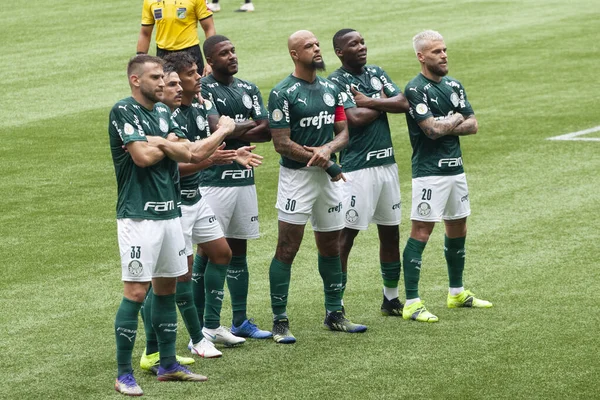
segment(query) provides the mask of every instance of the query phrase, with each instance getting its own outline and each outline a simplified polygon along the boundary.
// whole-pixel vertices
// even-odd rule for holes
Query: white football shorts
[[[468,188],[465,173],[448,176],[432,176],[416,178],[412,179],[412,197],[411,220],[430,222],[438,222],[442,220],[454,220],[464,218],[470,215],[471,212]]]
[[[344,229],[344,218],[342,210],[343,204],[343,194],[340,182],[331,182],[331,178],[321,167],[306,167],[299,169],[292,169],[280,166],[276,209],[278,209],[278,220],[297,225],[305,225],[310,217],[313,230],[319,232],[328,232]]]
[[[379,225],[394,226],[399,225],[401,221],[401,196],[397,165],[395,163],[386,165],[367,168],[345,173],[347,181],[342,184],[344,191],[344,198],[343,205],[346,228],[358,230],[366,230],[371,222]]]
[[[254,239],[259,237],[258,205],[255,185],[246,185],[248,186],[230,187],[201,186],[200,190],[203,197],[214,212],[226,238],[241,239]]]
[[[152,278],[165,277],[178,277],[185,274],[188,270],[184,239],[179,218],[165,220],[125,219],[117,219],[118,237],[122,270],[122,280],[134,282],[150,282]]]
[[[181,224],[184,237],[187,257],[195,253],[192,245],[196,244],[209,242],[224,237],[223,232],[214,212],[203,197],[197,202],[191,206],[181,205],[181,209],[182,215],[181,220]]]

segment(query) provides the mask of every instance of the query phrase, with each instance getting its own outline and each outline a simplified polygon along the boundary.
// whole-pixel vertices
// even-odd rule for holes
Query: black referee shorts
[[[181,51],[189,53],[194,59],[198,68],[198,72],[201,76],[204,69],[204,63],[202,53],[199,44],[191,47],[179,50],[175,50],[173,51],[161,49],[157,47],[157,53],[156,53],[158,57],[163,58],[168,54]]]

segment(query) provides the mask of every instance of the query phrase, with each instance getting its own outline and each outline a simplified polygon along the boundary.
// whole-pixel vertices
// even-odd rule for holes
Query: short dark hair
[[[165,64],[165,73],[169,72],[173,72],[181,73],[185,69],[189,68],[196,64],[195,60],[189,53],[182,51],[167,54],[164,58]]]
[[[207,57],[211,56],[215,46],[219,43],[226,41],[230,41],[228,40],[230,39],[222,35],[213,35],[205,40],[203,44],[203,50],[205,57]]]
[[[127,68],[127,73],[128,77],[129,77],[135,74],[140,74],[142,68],[144,64],[149,63],[157,64],[163,66],[165,61],[157,57],[146,54],[140,54],[132,57],[128,63]]]
[[[340,41],[342,37],[351,32],[355,32],[357,30],[349,28],[344,28],[335,33],[333,37],[333,46],[334,50],[337,49],[341,49],[341,46]]]

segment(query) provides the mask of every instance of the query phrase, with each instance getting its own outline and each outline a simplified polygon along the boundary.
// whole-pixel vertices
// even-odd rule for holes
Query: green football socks
[[[193,285],[192,283],[193,297],[195,306],[199,322],[202,328],[204,319],[205,305],[205,274],[208,258],[196,254],[193,262],[192,279]]]
[[[206,300],[204,319],[204,326],[209,329],[217,329],[220,325],[220,317],[224,294],[224,288],[228,267],[228,265],[215,264],[210,261],[207,264],[205,274],[205,286]]]
[[[150,286],[143,304],[142,312],[141,312],[146,338],[146,354],[153,354],[158,352],[158,340],[156,334],[152,325],[152,307],[153,293],[152,286]]]
[[[134,347],[138,325],[138,314],[142,306],[142,303],[135,302],[124,297],[123,298],[117,312],[114,325],[116,341],[116,356],[118,368],[118,376],[133,372],[131,361],[132,359],[132,352]]]
[[[427,243],[419,241],[409,237],[403,253],[404,275],[404,279],[406,295],[406,300],[419,298],[418,289],[422,259],[422,254]]]
[[[152,292],[152,323],[158,339],[158,344],[160,356],[160,366],[167,369],[176,363],[176,355],[175,346],[176,348],[177,320],[177,308],[175,302],[176,294],[166,295],[157,295]]]
[[[291,264],[286,264],[274,258],[273,258],[269,269],[270,291],[271,303],[273,314],[276,316],[286,314],[287,300],[288,299],[289,287],[291,276]]]
[[[231,298],[231,303],[233,314],[233,325],[239,327],[247,318],[247,302],[249,282],[249,274],[246,255],[240,256],[232,256],[227,273],[227,284]]]
[[[330,312],[341,311],[342,307],[341,303],[342,295],[342,280],[341,261],[339,256],[326,257],[319,254],[318,257],[318,269],[323,281],[324,292],[325,296],[325,309]]]
[[[192,290],[192,281],[187,281],[185,282],[177,282],[176,301],[179,310],[188,332],[192,340],[192,343],[197,343],[201,341],[203,337],[201,330],[201,325],[199,321],[198,316],[194,302]]]
[[[466,237],[456,238],[449,238],[445,235],[444,252],[447,263],[448,274],[449,278],[449,288],[459,288],[463,286],[463,274],[465,263],[465,245]]]

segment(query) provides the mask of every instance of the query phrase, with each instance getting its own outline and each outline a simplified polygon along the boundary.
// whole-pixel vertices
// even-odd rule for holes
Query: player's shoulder
[[[258,90],[258,89],[257,85],[252,82],[242,79],[235,77],[234,76],[234,80],[233,84],[239,88],[240,88],[252,91],[253,90]]]
[[[168,106],[165,104],[161,102],[158,102],[154,104],[153,111],[156,113],[170,116],[171,114],[171,112]]]
[[[419,73],[419,74],[412,79],[406,84],[404,93],[408,93],[410,91],[423,91],[425,86],[430,83],[423,75]]]
[[[296,79],[290,74],[290,75],[286,77],[280,81],[272,88],[271,93],[274,93],[279,96],[279,93],[283,92],[287,92],[289,88],[296,86],[297,82],[298,83]]]
[[[366,71],[371,74],[374,74],[379,75],[385,72],[383,68],[377,65],[373,64],[369,64],[364,66],[365,70]]]
[[[339,82],[342,79],[346,79],[351,74],[348,74],[345,70],[340,67],[332,72],[327,78],[327,79],[335,82]]]
[[[317,76],[317,82],[324,88],[328,90],[335,90],[333,91],[339,90],[339,89],[334,82],[327,78],[319,76]]]
[[[112,107],[111,112],[121,113],[131,111],[139,107],[138,103],[132,98],[134,97],[128,97],[120,100]]]
[[[444,76],[442,79],[441,83],[451,87],[462,88],[463,86],[460,81],[452,77],[448,76]]]
[[[208,90],[213,89],[219,86],[219,82],[214,78],[212,74],[209,75],[201,78],[202,90]]]

